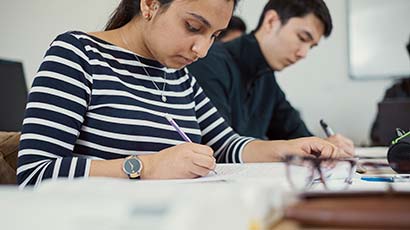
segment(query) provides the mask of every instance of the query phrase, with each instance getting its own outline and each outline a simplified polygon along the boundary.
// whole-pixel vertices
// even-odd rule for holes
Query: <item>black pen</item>
[[[335,135],[334,131],[333,131],[327,123],[326,124],[322,118],[320,121],[320,124],[324,131],[327,137],[329,137]]]

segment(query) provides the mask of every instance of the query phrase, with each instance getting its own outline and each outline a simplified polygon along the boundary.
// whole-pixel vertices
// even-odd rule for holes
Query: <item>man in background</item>
[[[227,29],[222,32],[218,37],[218,41],[225,42],[227,42],[235,39],[241,36],[245,33],[246,33],[246,25],[242,19],[240,17],[236,16],[232,16],[232,17],[228,25]]]
[[[188,67],[213,103],[233,129],[240,134],[257,138],[274,140],[279,139],[290,139],[312,135],[298,113],[287,100],[285,94],[275,80],[275,71],[280,71],[306,57],[309,50],[318,44],[323,35],[327,37],[332,33],[332,20],[328,9],[323,0],[270,0],[265,6],[256,29],[252,32],[230,42],[224,43],[215,43],[209,51],[207,56]],[[326,138],[352,155],[354,151],[353,142],[339,134]]]

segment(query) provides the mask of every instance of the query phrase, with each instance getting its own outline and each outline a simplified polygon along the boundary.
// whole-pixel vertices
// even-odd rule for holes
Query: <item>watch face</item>
[[[141,165],[140,161],[138,159],[134,158],[128,158],[124,163],[124,171],[128,173],[129,174],[133,174],[140,171]]]

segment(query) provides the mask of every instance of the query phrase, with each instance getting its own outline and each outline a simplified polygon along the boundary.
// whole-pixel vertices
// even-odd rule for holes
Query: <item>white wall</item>
[[[287,94],[288,98],[295,107],[300,110],[304,119],[311,131],[318,135],[323,135],[323,131],[320,129],[319,121],[322,117],[332,126],[334,130],[352,138],[356,144],[369,144],[369,138],[370,128],[375,116],[377,109],[377,103],[383,96],[385,89],[392,83],[390,80],[362,81],[353,80],[349,77],[348,70],[347,15],[346,9],[347,7],[347,0],[325,0],[330,10],[333,19],[334,29],[330,37],[321,41],[319,46],[315,48],[309,53],[308,58],[296,64],[277,74],[279,83]],[[250,29],[253,29],[256,25],[266,0],[243,0],[236,12],[245,19]]]
[[[310,53],[309,58],[297,64],[278,74],[279,81],[294,106],[300,110],[309,128],[315,133],[322,135],[322,131],[319,129],[318,120],[324,117],[335,130],[352,138],[357,144],[368,143],[369,129],[376,111],[376,104],[381,98],[385,89],[391,82],[386,80],[374,81],[353,81],[348,76],[346,17],[346,0],[327,0],[334,22],[334,31],[330,38],[321,42],[320,46],[316,48]],[[93,31],[102,29],[112,11],[119,1],[83,0],[60,1],[56,0],[37,0],[33,1],[11,0],[0,0],[0,26],[1,30],[0,43],[0,57],[23,61],[28,85],[30,85],[37,69],[49,44],[56,35],[67,30],[74,30]],[[241,0],[237,13],[245,18],[249,28],[255,27],[266,0]]]
[[[110,14],[120,0],[109,1],[93,0],[72,0],[68,1],[58,0],[34,0],[29,1],[17,0],[0,0],[0,26],[1,30],[0,43],[0,58],[4,58],[22,61],[25,69],[27,84],[29,87],[34,76],[51,41],[59,34],[66,31],[71,30],[91,31],[102,30],[108,19]]]

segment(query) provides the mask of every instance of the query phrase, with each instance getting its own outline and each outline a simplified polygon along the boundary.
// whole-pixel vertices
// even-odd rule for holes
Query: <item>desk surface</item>
[[[296,197],[292,192],[286,180],[284,163],[272,163],[270,164],[249,164],[232,166],[239,168],[235,177],[227,178],[222,181],[212,181],[196,183],[172,183],[165,181],[141,181],[137,182],[124,179],[100,178],[90,178],[86,180],[80,180],[68,181],[62,180],[46,182],[34,191],[17,191],[16,187],[0,187],[0,214],[2,221],[2,229],[55,229],[55,225],[62,229],[119,229],[148,229],[152,230],[173,229],[249,229],[249,224],[256,220],[260,220],[274,209],[279,217],[284,207],[294,202]],[[386,191],[386,183],[366,183],[356,177],[351,190],[363,190]],[[410,183],[396,185],[397,189],[410,191]]]

